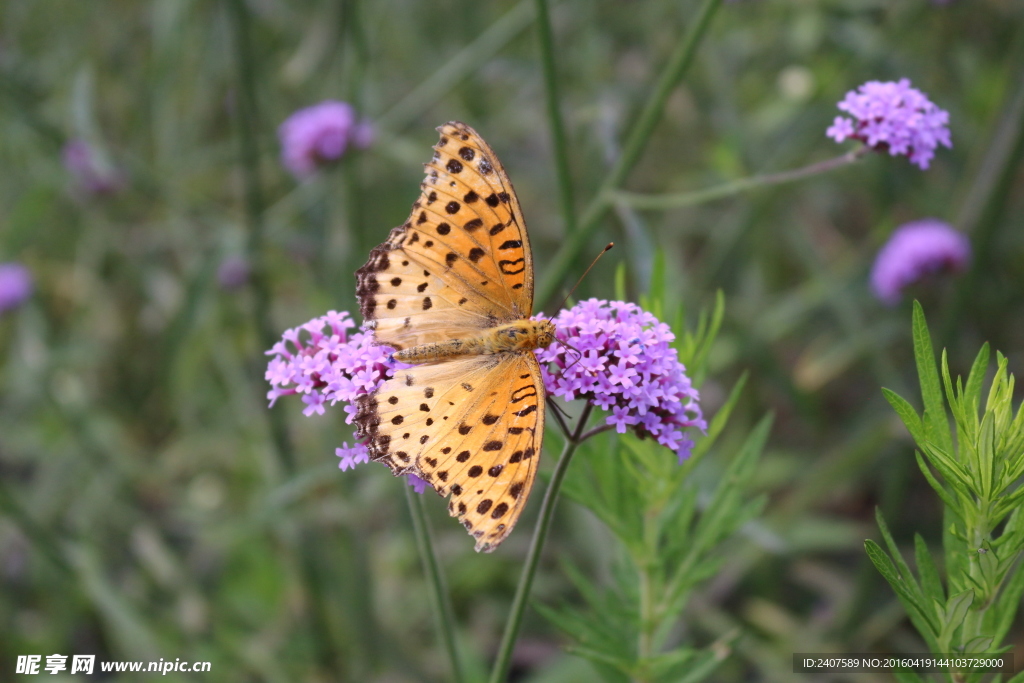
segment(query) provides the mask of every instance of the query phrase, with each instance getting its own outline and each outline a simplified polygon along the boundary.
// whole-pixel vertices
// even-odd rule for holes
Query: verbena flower
[[[944,272],[959,272],[965,269],[970,259],[971,251],[967,237],[942,221],[935,219],[925,219],[905,224],[897,229],[878,253],[871,272],[871,286],[876,296],[886,305],[894,305],[900,301],[903,289],[929,275]]]
[[[221,288],[227,290],[233,290],[241,288],[248,283],[250,272],[250,267],[248,262],[243,256],[233,255],[225,258],[220,264],[218,268],[217,275],[218,282]]]
[[[848,139],[860,140],[875,151],[887,151],[893,156],[906,156],[923,170],[928,168],[938,144],[951,148],[948,113],[934,104],[920,91],[912,87],[908,78],[894,82],[870,81],[851,91],[837,105],[839,109],[848,113],[852,118],[837,116],[825,135],[840,143]]]
[[[680,462],[689,456],[694,443],[684,431],[687,427],[707,428],[699,404],[699,396],[678,359],[678,353],[670,344],[675,338],[668,325],[631,303],[590,299],[560,313],[552,320],[556,327],[556,342],[546,349],[538,350],[537,355],[543,366],[545,385],[549,393],[569,400],[584,399],[611,413],[606,419],[606,424],[615,426],[620,434],[632,429],[641,437],[649,436],[678,454]]]
[[[16,308],[29,298],[33,290],[33,280],[30,270],[19,262],[0,263],[0,313]]]
[[[389,360],[393,348],[374,345],[372,333],[361,331],[349,334],[355,324],[347,312],[331,311],[285,333],[267,354],[271,356],[265,376],[271,387],[267,397],[272,407],[281,396],[300,395],[306,406],[303,411],[306,416],[326,414],[325,405],[343,402],[347,423],[352,424],[356,412],[354,401],[360,394],[371,393],[397,370],[409,366]],[[346,470],[360,463],[370,462],[366,446],[357,442],[350,448],[346,442],[337,451],[340,469]],[[407,482],[421,493],[426,482],[407,474]]]
[[[339,160],[351,145],[361,149],[369,146],[373,139],[373,128],[369,122],[358,120],[354,108],[346,102],[329,100],[294,112],[280,125],[278,133],[282,148],[282,161],[286,168],[297,178],[304,179],[314,174],[320,167]]]
[[[64,166],[72,176],[78,189],[86,194],[93,195],[107,195],[115,193],[124,186],[124,176],[109,161],[106,157],[86,141],[80,139],[76,139],[67,143],[62,150],[62,158]]]

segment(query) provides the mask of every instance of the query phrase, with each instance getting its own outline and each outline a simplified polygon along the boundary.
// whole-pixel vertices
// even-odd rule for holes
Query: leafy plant
[[[982,345],[966,380],[952,381],[945,350],[942,355],[940,378],[923,309],[916,301],[913,314],[913,340],[924,408],[920,415],[906,399],[887,389],[882,390],[919,446],[915,456],[921,472],[945,505],[943,548],[946,574],[945,584],[922,536],[915,535],[916,578],[902,556],[880,512],[876,515],[888,553],[872,540],[864,542],[868,556],[894,590],[932,653],[993,654],[1010,650],[1003,642],[1013,621],[1024,587],[1024,574],[1017,564],[1024,547],[1020,502],[1024,497],[1019,481],[1024,471],[1024,411],[1012,412],[1014,377],[1007,372],[1008,359],[997,351],[995,373],[983,406],[982,387],[990,357],[988,344]],[[951,672],[951,680],[976,680],[983,674]],[[950,425],[947,402],[954,421]]]

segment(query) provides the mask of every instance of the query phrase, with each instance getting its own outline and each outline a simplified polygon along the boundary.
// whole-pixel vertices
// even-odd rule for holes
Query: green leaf
[[[659,249],[655,252],[652,265],[650,285],[648,292],[651,302],[664,302],[666,286],[666,260],[664,250]],[[619,300],[625,300],[624,296]]]
[[[958,504],[956,500],[934,476],[931,471],[920,452],[915,450],[915,457],[921,471],[928,482],[936,492],[947,508],[954,510],[958,509]]]
[[[918,585],[909,567],[904,560],[897,545],[892,537],[880,508],[876,508],[876,521],[885,542],[902,579],[911,587],[917,598],[922,598],[922,594]]]
[[[968,589],[950,598],[946,605],[943,617],[946,622],[946,626],[944,630],[948,629],[950,636],[952,631],[959,627],[963,622],[967,612],[974,600],[974,590]]]
[[[915,358],[918,372],[924,408],[924,425],[927,439],[937,444],[946,452],[953,453],[953,446],[946,415],[942,387],[936,365],[934,352],[923,309],[918,301],[915,300],[913,310],[913,338]]]
[[[696,340],[696,347],[691,358],[684,363],[691,372],[694,384],[699,387],[702,383],[707,367],[707,360],[719,331],[724,318],[725,306],[725,296],[720,288],[716,293],[714,306],[710,321]]]
[[[697,683],[704,680],[712,674],[725,659],[728,654],[728,650],[723,648],[717,648],[711,650],[705,651],[697,660],[688,667],[686,673],[681,677],[672,679],[674,683]]]
[[[629,676],[632,668],[632,662],[624,658],[611,656],[604,651],[582,646],[568,646],[565,651],[592,661],[608,665]]]
[[[969,472],[964,469],[962,465],[953,459],[945,452],[933,443],[921,444],[921,449],[932,465],[937,468],[946,481],[963,496],[970,499],[973,493],[973,482]]]
[[[963,647],[963,652],[966,654],[979,654],[987,652],[993,642],[993,638],[989,636],[978,636],[966,643]]]
[[[980,404],[981,390],[984,378],[986,373],[990,355],[990,350],[989,343],[985,342],[982,346],[973,363],[968,378],[964,395],[966,401],[968,406],[972,406],[976,415]]]
[[[723,430],[739,398],[748,378],[748,373],[744,372],[734,385],[726,401],[719,409],[708,425],[707,435],[697,441],[689,459],[683,465],[684,473],[688,473],[701,459],[715,442]]]
[[[982,346],[973,363],[961,399],[964,412],[964,418],[969,427],[966,431],[967,438],[972,440],[977,432],[979,424],[978,412],[980,404],[982,385],[987,369],[989,358],[989,345],[986,341]]]
[[[882,388],[883,395],[897,413],[916,442],[922,443],[926,440],[922,420],[910,403],[894,392],[886,388]]]
[[[995,444],[996,438],[995,432],[994,417],[991,412],[986,412],[981,424],[979,433],[976,453],[977,457],[976,470],[976,489],[981,498],[989,501],[994,495],[993,482],[995,476],[996,462]],[[973,448],[966,451],[973,452]]]
[[[616,300],[625,301],[627,296],[626,289],[626,266],[624,261],[619,263],[615,271],[614,288]]]
[[[945,596],[939,573],[931,554],[924,540],[919,534],[915,534],[915,557],[922,589],[925,596],[936,600],[941,604],[945,602]]]
[[[870,560],[894,590],[911,620],[921,634],[930,644],[934,643],[935,637],[939,630],[933,610],[925,607],[897,571],[895,566],[890,558],[879,545],[869,538],[865,542],[865,549]]]

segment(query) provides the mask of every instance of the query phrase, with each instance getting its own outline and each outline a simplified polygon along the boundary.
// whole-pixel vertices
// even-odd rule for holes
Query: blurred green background
[[[23,307],[0,315],[0,677],[11,681],[18,654],[97,654],[98,659],[208,659],[216,681],[443,681],[446,672],[399,482],[376,465],[339,473],[333,449],[352,437],[338,410],[304,419],[297,399],[266,409],[265,340],[330,309],[356,311],[353,272],[410,210],[437,125],[458,118],[486,137],[515,183],[531,233],[539,279],[564,237],[533,2],[260,0],[1,0],[0,13],[0,261],[21,261],[33,271],[37,292]],[[675,90],[626,188],[646,192],[693,191],[750,175],[803,166],[847,151],[824,137],[842,95],[867,80],[907,77],[950,115],[954,149],[940,151],[928,172],[882,154],[808,181],[674,211],[613,211],[578,260],[584,265],[611,238],[618,243],[575,296],[611,297],[614,269],[625,262],[632,297],[647,291],[655,252],[665,256],[671,305],[685,304],[690,324],[721,288],[728,312],[701,395],[709,416],[742,371],[751,377],[732,425],[742,434],[768,410],[777,417],[758,481],[771,500],[764,516],[723,549],[729,558],[687,614],[688,637],[703,644],[738,626],[743,632],[721,680],[791,680],[791,652],[923,651],[895,598],[863,555],[863,538],[876,535],[872,511],[881,505],[899,539],[940,537],[941,507],[913,465],[911,441],[881,396],[881,385],[915,397],[908,304],[886,309],[870,295],[866,276],[878,247],[899,223],[934,215],[971,235],[975,261],[966,275],[916,290],[955,372],[965,373],[981,342],[990,341],[1019,372],[1024,354],[1024,135],[1024,5],[1017,0],[791,0],[750,0],[722,4],[684,80]],[[697,2],[563,0],[550,8],[578,212],[591,200],[666,60],[693,20]],[[438,498],[428,495],[439,553],[446,569],[469,667],[484,670],[496,647],[539,503],[497,553],[480,557]],[[349,101],[378,128],[375,145],[299,185],[280,165],[276,128],[292,111],[329,98]],[[612,554],[593,518],[564,499],[533,592],[545,605],[576,598],[559,564],[564,557],[600,577]],[[594,681],[589,665],[561,651],[562,637],[534,612],[528,612],[513,675],[523,681]],[[72,139],[88,140],[123,175],[123,186],[102,197],[82,192],[61,162],[61,149]],[[217,267],[235,256],[257,267],[249,287],[228,290],[218,285]],[[558,300],[536,303],[551,314]]]

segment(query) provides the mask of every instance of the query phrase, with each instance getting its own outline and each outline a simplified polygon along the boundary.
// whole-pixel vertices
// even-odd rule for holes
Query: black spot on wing
[[[498,262],[499,268],[504,275],[515,275],[521,273],[525,270],[525,262],[523,257],[512,260],[503,259]]]

